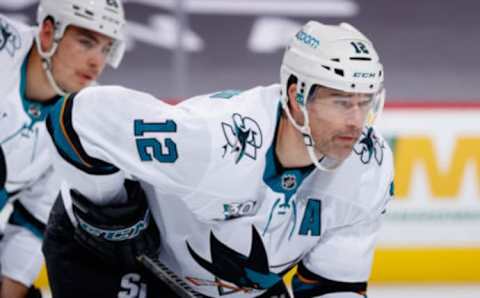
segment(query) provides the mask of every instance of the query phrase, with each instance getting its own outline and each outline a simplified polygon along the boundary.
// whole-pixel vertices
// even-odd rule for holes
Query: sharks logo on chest
[[[5,51],[12,57],[14,56],[15,52],[21,48],[21,40],[20,35],[16,29],[12,26],[4,19],[0,18],[0,52]]]
[[[280,273],[273,273],[270,268],[276,267],[269,264],[267,252],[261,237],[256,228],[252,225],[252,232],[251,247],[249,255],[244,255],[222,243],[211,231],[210,238],[211,262],[199,255],[187,241],[186,245],[191,256],[200,266],[215,276],[215,280],[210,280],[188,277],[187,278],[191,283],[197,286],[216,286],[220,296],[227,295],[240,292],[252,295],[259,293],[265,290],[270,290],[282,287],[288,288],[284,283],[283,278],[286,273],[295,266],[299,259],[292,260],[289,264],[288,268]]]
[[[222,122],[222,129],[227,143],[222,147],[224,151],[223,157],[225,157],[228,153],[236,155],[235,162],[237,164],[245,157],[247,157],[256,160],[257,156],[257,150],[261,147],[263,142],[262,137],[262,133],[258,124],[255,120],[249,117],[244,117],[238,113],[232,114],[232,122],[230,123]]]

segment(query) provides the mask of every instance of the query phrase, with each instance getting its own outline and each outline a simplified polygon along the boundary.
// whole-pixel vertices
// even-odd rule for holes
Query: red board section
[[[392,101],[390,100],[385,103],[385,109],[436,109],[434,110],[441,109],[459,109],[463,110],[468,109],[480,109],[480,100],[464,101],[453,101],[455,100],[449,101]]]

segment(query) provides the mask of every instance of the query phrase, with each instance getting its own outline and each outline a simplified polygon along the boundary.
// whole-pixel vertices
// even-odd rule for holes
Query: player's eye
[[[334,100],[334,102],[335,106],[339,107],[343,109],[350,109],[352,106],[352,102],[351,104],[350,100],[341,98],[338,98]]]
[[[109,55],[109,54],[112,50],[112,46],[110,43],[109,45],[102,47],[102,54],[106,55],[105,56]]]
[[[367,110],[370,109],[373,102],[373,97],[369,97],[369,98],[358,103],[359,108],[363,110]]]
[[[89,49],[93,48],[95,45],[96,44],[94,40],[88,38],[81,37],[78,41],[84,48]]]

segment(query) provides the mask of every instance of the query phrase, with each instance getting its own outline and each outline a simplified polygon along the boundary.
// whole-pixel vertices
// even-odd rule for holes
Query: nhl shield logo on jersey
[[[222,127],[227,143],[222,147],[224,151],[223,156],[224,158],[229,153],[235,156],[235,163],[237,164],[245,156],[250,158],[256,161],[257,155],[257,151],[262,145],[262,134],[258,123],[250,117],[244,117],[237,113],[232,115],[232,123],[221,122]]]
[[[32,103],[32,104],[29,105],[28,110],[28,114],[33,118],[38,118],[42,116],[42,110],[41,105]]]
[[[5,20],[0,17],[0,53],[5,50],[13,58],[15,51],[21,48],[21,42],[20,35],[16,29],[12,26]]]
[[[379,138],[374,134],[373,128],[369,128],[363,132],[359,142],[354,146],[353,150],[356,154],[360,156],[361,162],[365,164],[369,163],[372,159],[373,156],[376,161],[379,166],[383,163],[383,157],[385,145],[383,141],[379,140]]]
[[[282,176],[282,188],[285,190],[292,190],[296,188],[297,184],[296,176],[291,174],[286,174]]]

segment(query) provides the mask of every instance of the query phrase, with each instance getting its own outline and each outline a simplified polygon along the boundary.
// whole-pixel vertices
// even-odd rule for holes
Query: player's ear
[[[288,104],[290,108],[293,112],[298,112],[299,110],[299,106],[297,100],[296,102],[297,88],[297,84],[295,83],[293,83],[289,85],[287,90],[288,100]]]
[[[40,31],[39,33],[40,41],[40,45],[43,51],[48,52],[51,48],[53,46],[55,30],[55,26],[53,20],[50,18],[46,18],[41,25]]]

